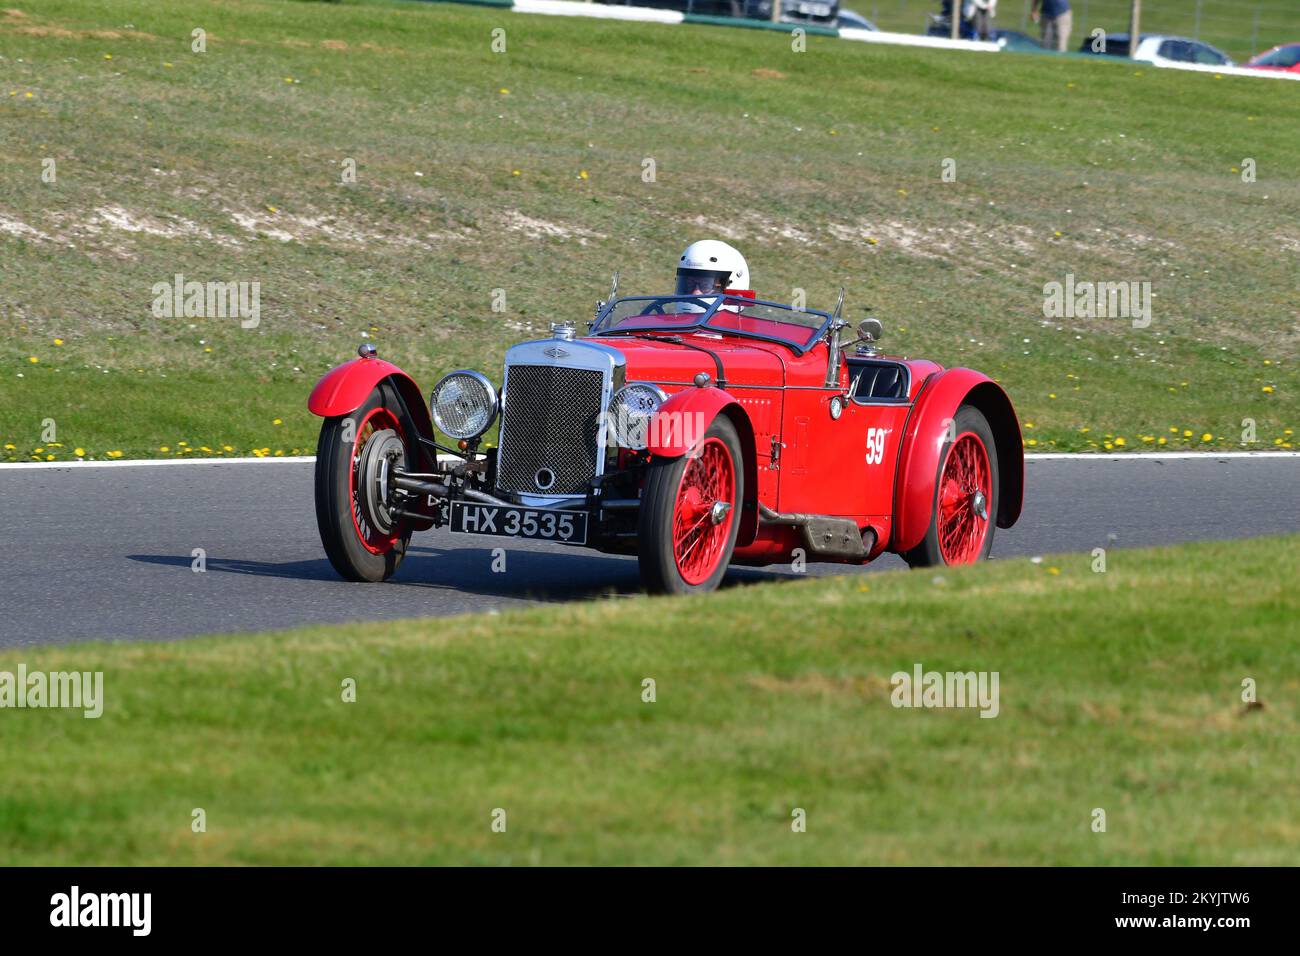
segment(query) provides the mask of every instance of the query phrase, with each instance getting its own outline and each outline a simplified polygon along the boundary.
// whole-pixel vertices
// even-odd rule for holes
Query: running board
[[[869,528],[864,532],[860,531],[856,523],[849,519],[823,515],[803,514],[780,514],[759,502],[760,519],[765,523],[799,528],[803,534],[804,542],[811,555],[852,560],[864,560],[875,544],[875,531]]]

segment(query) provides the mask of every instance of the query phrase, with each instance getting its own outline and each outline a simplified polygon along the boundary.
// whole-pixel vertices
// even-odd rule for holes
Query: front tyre
[[[399,398],[391,387],[382,382],[359,408],[347,415],[328,418],[322,423],[315,466],[315,506],[320,537],[330,563],[341,576],[351,581],[380,582],[394,574],[404,557],[412,529],[388,513],[386,477],[393,467],[404,467],[410,455],[402,426],[403,411]]]
[[[649,467],[640,509],[638,533],[639,568],[644,587],[653,593],[684,594],[715,590],[725,574],[738,535],[743,489],[742,454],[738,435],[730,420],[723,414],[712,423],[694,454],[676,458],[654,458]]]
[[[941,452],[930,526],[923,540],[903,557],[911,567],[968,564],[986,558],[991,550],[999,502],[999,476],[995,441],[987,420],[977,407],[962,405],[953,420],[953,439],[947,442]]]

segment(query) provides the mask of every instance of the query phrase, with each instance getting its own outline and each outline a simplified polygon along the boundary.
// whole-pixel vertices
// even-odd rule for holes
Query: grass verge
[[[698,600],[633,598],[470,618],[310,628],[283,633],[165,643],[36,649],[0,654],[0,670],[102,670],[106,703],[101,719],[53,710],[0,710],[0,860],[28,864],[1295,864],[1300,847],[1296,754],[1300,536],[1109,553],[1106,573],[1094,573],[1088,555],[991,563],[969,568],[733,588]],[[994,720],[968,710],[895,709],[889,677],[919,663],[928,671],[998,671],[1001,709]],[[1260,707],[1243,707],[1243,679],[1254,679]],[[206,811],[207,833],[191,832],[193,809]],[[791,832],[793,809],[806,810],[807,832]],[[489,829],[496,808],[506,810],[506,833]],[[1095,808],[1106,811],[1106,833],[1090,830]],[[355,679],[356,703],[342,702],[342,681]],[[646,678],[655,680],[655,703],[642,702]]]

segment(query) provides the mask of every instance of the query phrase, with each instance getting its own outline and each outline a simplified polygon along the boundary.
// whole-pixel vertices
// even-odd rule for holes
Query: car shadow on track
[[[482,596],[520,599],[551,603],[634,596],[643,593],[635,560],[585,552],[513,551],[505,555],[505,569],[493,571],[501,565],[493,549],[481,548],[411,546],[398,572],[386,583],[391,587],[427,588]],[[338,584],[345,584],[326,559],[274,562],[225,558],[209,555],[206,559],[206,571]],[[746,568],[731,568],[721,587],[728,588],[778,579],[794,579],[801,576]],[[191,568],[193,559],[190,555],[130,554],[128,560],[174,568]]]

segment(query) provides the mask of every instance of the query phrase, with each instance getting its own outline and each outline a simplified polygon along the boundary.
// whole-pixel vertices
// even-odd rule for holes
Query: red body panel
[[[849,518],[878,535],[870,559],[884,550],[903,551],[915,546],[930,526],[939,460],[949,421],[965,401],[978,406],[988,419],[996,437],[1001,480],[997,525],[1008,528],[1020,514],[1023,484],[1023,455],[1018,421],[1003,390],[983,374],[964,368],[947,370],[928,360],[896,360],[910,372],[906,401],[847,401],[838,420],[831,416],[831,399],[845,394],[851,379],[851,361],[842,364],[838,387],[825,388],[828,348],[820,342],[803,354],[780,344],[710,333],[688,333],[675,336],[680,342],[601,339],[626,354],[626,380],[658,383],[671,396],[658,415],[679,418],[672,428],[664,428],[650,450],[661,457],[685,454],[718,414],[728,414],[739,424],[746,443],[748,497],[777,512],[815,514]],[[736,561],[762,564],[786,560],[800,539],[789,528],[754,524],[738,543]],[[694,375],[705,371],[717,383],[717,362],[721,362],[725,388],[693,386]],[[691,425],[684,430],[680,421],[689,417]]]

